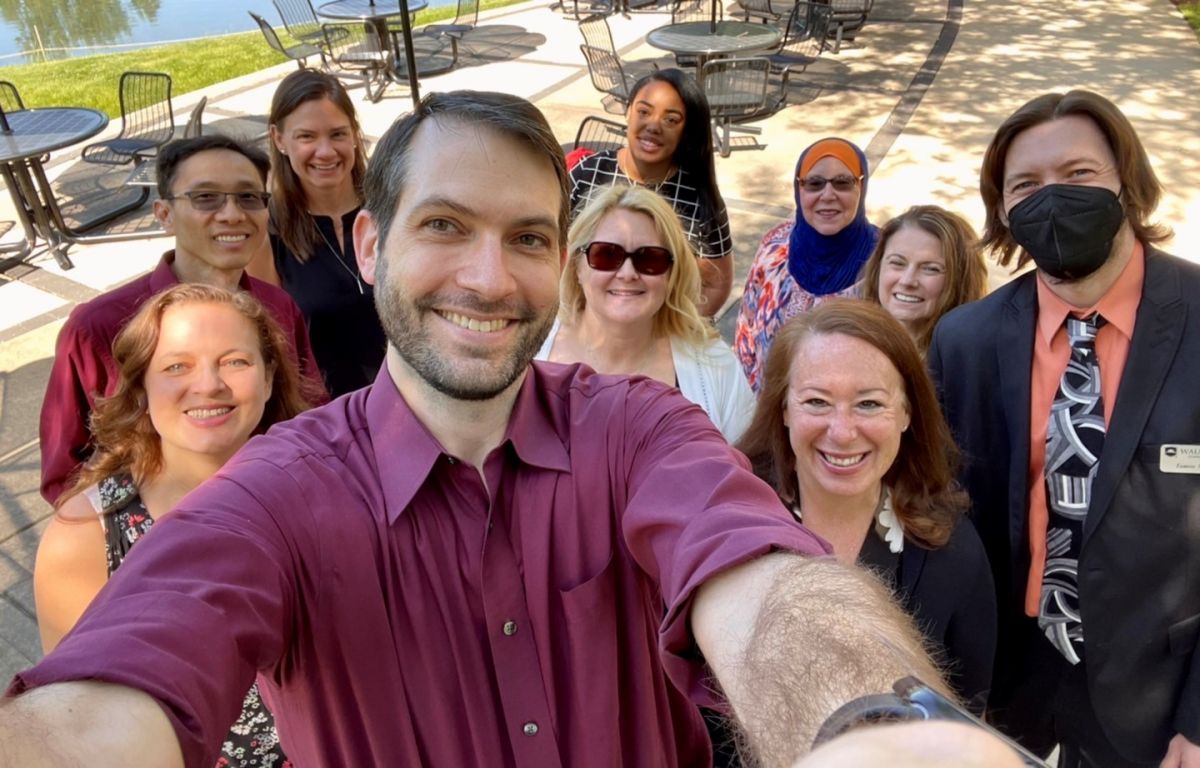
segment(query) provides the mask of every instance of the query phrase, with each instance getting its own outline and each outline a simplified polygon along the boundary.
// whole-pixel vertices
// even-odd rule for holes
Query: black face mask
[[[1103,187],[1066,184],[1051,184],[1042,188],[1013,207],[1008,214],[1010,232],[1015,241],[1030,253],[1038,269],[1050,276],[1066,280],[1080,279],[1093,273],[1105,263],[1111,254],[1113,241],[1125,219],[1124,211],[1117,194]]]

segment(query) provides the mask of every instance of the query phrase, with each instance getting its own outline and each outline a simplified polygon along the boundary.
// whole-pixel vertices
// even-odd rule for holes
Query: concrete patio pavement
[[[795,212],[790,181],[798,151],[822,135],[842,135],[866,149],[873,171],[866,202],[871,219],[879,222],[915,203],[934,202],[962,212],[978,226],[983,220],[977,185],[982,152],[998,122],[1027,99],[1043,91],[1085,87],[1107,94],[1131,116],[1168,191],[1158,214],[1177,231],[1167,250],[1200,260],[1200,44],[1169,0],[1133,0],[1119,3],[1074,0],[879,0],[867,25],[838,55],[826,54],[794,84],[790,106],[761,123],[760,148],[734,152],[730,158],[717,158],[718,181],[730,211],[737,273],[733,302],[762,232]],[[38,494],[37,417],[58,331],[72,306],[150,269],[170,240],[152,238],[69,249],[76,268],[64,272],[45,254],[0,276],[0,681],[40,657],[33,607],[31,574],[38,536],[50,512]],[[601,113],[600,100],[583,66],[576,26],[539,0],[485,14],[457,69],[422,81],[422,90],[466,88],[509,91],[531,99],[545,112],[561,141],[568,145],[584,116]],[[201,96],[209,96],[205,127],[251,135],[261,132],[272,92],[290,64],[175,98],[176,113],[183,116]],[[671,58],[644,43],[645,32],[670,20],[665,13],[610,18],[616,45],[625,58],[649,58],[670,66]],[[361,89],[352,90],[366,133],[375,140],[412,104],[406,88],[393,85],[378,104],[364,103]],[[75,171],[79,147],[57,154],[51,165],[52,178]],[[122,231],[152,231],[153,225],[146,215],[119,223]]]

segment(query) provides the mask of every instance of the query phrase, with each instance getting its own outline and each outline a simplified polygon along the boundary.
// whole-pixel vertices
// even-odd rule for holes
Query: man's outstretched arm
[[[0,700],[0,768],[43,768],[87,765],[100,767],[137,765],[149,768],[183,768],[183,758],[175,733],[165,713],[153,698],[135,689],[103,683],[81,681],[55,684],[36,689],[12,699]]]
[[[895,680],[911,674],[952,697],[923,647],[921,636],[910,618],[895,603],[886,589],[864,570],[839,564],[833,558],[777,553],[735,567],[706,582],[696,596],[691,618],[694,637],[727,697],[751,750],[767,768],[790,765],[807,753],[823,721],[841,705],[864,694],[889,693]]]

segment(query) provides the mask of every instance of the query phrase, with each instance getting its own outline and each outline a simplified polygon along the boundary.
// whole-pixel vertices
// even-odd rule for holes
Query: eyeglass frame
[[[193,190],[171,195],[160,198],[166,201],[174,201],[180,199],[187,199],[194,209],[201,212],[212,213],[220,211],[227,205],[229,198],[233,197],[236,207],[241,211],[247,213],[255,213],[267,210],[271,196],[270,192],[263,190],[224,191],[216,190]],[[194,198],[202,195],[215,195],[220,196],[220,203],[211,208],[197,205]],[[261,207],[244,207],[241,195],[259,200]]]
[[[802,190],[811,194],[823,192],[827,186],[832,185],[835,192],[847,193],[851,191],[863,181],[863,176],[854,176],[847,174],[839,174],[833,177],[826,177],[818,175],[799,178],[797,180]],[[813,187],[809,184],[810,180],[814,182],[818,179],[822,180],[820,187]],[[839,188],[839,181],[842,186]]]
[[[595,271],[606,272],[617,272],[622,268],[626,260],[630,261],[633,267],[638,274],[646,276],[659,276],[668,274],[673,266],[675,258],[673,253],[667,248],[663,246],[642,246],[630,251],[619,244],[606,241],[595,240],[577,248],[577,252],[583,255],[588,266]],[[605,268],[595,265],[590,249],[596,245],[611,247],[623,254],[623,258],[612,268]],[[661,271],[646,271],[642,268],[644,258],[648,256],[651,251],[659,251],[666,254],[666,267]]]

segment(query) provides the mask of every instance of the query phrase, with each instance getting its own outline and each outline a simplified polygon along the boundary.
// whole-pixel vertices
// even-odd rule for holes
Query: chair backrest
[[[284,55],[293,58],[286,47],[283,45],[275,31],[265,19],[251,11],[247,11],[258,25],[266,41],[271,48]]]
[[[711,20],[714,6],[717,8],[717,19],[721,20],[723,16],[723,3],[719,0],[679,0],[671,6],[672,23],[680,23]]]
[[[731,119],[750,116],[763,111],[767,104],[771,62],[767,58],[759,57],[715,59],[706,62],[701,73],[701,80],[713,119],[727,121]]]
[[[833,24],[842,26],[843,30],[856,30],[862,27],[873,4],[871,0],[829,0],[829,6],[831,10],[831,19]]]
[[[174,133],[174,115],[171,101],[172,81],[170,75],[163,73],[130,71],[122,74],[120,80],[120,97],[122,116],[121,138],[138,138],[161,145],[170,140]]]
[[[319,38],[321,34],[321,24],[309,0],[272,0],[289,34],[298,40],[307,40],[311,38]]]
[[[826,39],[829,33],[832,11],[828,4],[799,0],[795,5],[789,17],[780,49],[781,53],[806,64],[817,58],[826,46]]]
[[[10,112],[22,110],[26,108],[18,90],[14,84],[5,80],[0,80],[0,107],[6,112]]]
[[[776,21],[781,20],[785,15],[789,14],[791,9],[785,0],[738,0],[738,5],[747,21],[752,17]]]
[[[184,128],[182,138],[194,138],[202,135],[203,127],[202,122],[203,112],[207,103],[207,96],[203,96],[193,109]]]
[[[621,122],[597,116],[588,116],[581,122],[576,134],[573,149],[586,149],[598,152],[619,148],[625,144],[626,134],[626,126]]]
[[[583,37],[585,46],[606,51],[616,58],[617,54],[607,19],[604,15],[593,14],[586,17],[579,22],[579,28]]]
[[[585,59],[593,86],[598,90],[612,96],[624,106],[628,104],[630,97],[627,81],[620,60],[610,51],[585,45],[580,46]]]
[[[480,8],[480,0],[458,0],[456,16],[454,22],[455,25],[464,25],[475,26],[478,21],[478,16]]]

